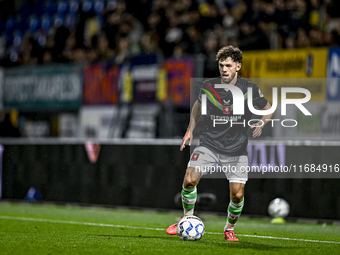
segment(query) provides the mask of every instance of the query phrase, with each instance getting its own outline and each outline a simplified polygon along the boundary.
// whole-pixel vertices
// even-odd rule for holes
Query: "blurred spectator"
[[[58,57],[56,45],[55,47],[55,41],[53,36],[48,36],[46,39],[46,43],[44,48],[43,59],[43,63],[47,63],[56,62]]]
[[[110,48],[109,47],[109,43],[107,38],[105,34],[106,33],[103,33],[99,35],[98,40],[98,60],[108,60],[113,58],[114,57],[114,53],[112,49]]]
[[[116,50],[116,52],[115,63],[119,65],[120,64],[121,64],[131,56],[130,47],[130,43],[127,37],[121,37],[120,39],[119,37],[118,44]]]
[[[324,43],[323,32],[320,30],[316,28],[314,28],[310,30],[309,33],[310,42],[312,47],[319,47],[323,45],[324,45]]]
[[[62,56],[65,62],[71,62],[75,60],[75,56],[74,52],[76,44],[75,33],[76,32],[72,32],[68,37],[65,44],[65,47],[62,53]]]
[[[91,47],[92,39],[92,38],[96,36],[100,33],[101,29],[101,25],[100,22],[99,17],[95,16],[94,12],[93,14],[92,12],[87,18],[84,25],[84,45],[87,47]]]
[[[58,62],[62,62],[63,60],[63,58],[62,53],[65,48],[66,41],[70,34],[70,33],[69,29],[64,26],[61,26],[57,28],[54,35],[54,50],[53,54],[54,59]]]
[[[244,22],[240,24],[239,29],[240,33],[239,38],[239,44],[238,44],[241,49],[245,51],[248,50],[252,50],[255,46],[257,43],[257,37],[255,34],[255,32],[256,30],[254,25],[250,25],[249,23],[245,22]]]
[[[27,65],[37,64],[38,62],[39,50],[37,44],[37,42],[31,37],[29,33],[26,33],[21,43],[20,48],[20,52],[21,54],[19,56],[18,62],[22,64]]]
[[[165,36],[165,43],[164,41],[163,46],[166,50],[165,56],[169,56],[173,55],[174,48],[178,45],[179,45],[182,40],[183,36],[183,32],[180,27],[175,26],[170,28],[169,28]]]
[[[145,29],[147,26],[147,18],[150,14],[152,9],[153,1],[151,0],[141,0],[137,1],[133,0],[126,0],[126,4],[127,12],[134,16],[137,20],[139,20],[144,27]]]
[[[175,47],[173,51],[173,57],[178,58],[184,57],[186,54],[186,53],[182,45],[179,45],[175,46]]]
[[[285,38],[285,48],[290,49],[294,49],[295,47],[295,40],[293,36],[289,36]]]
[[[189,54],[198,54],[202,52],[203,46],[202,37],[201,35],[195,26],[191,26],[187,28],[183,37],[183,39],[184,43],[183,43],[186,50]]]
[[[251,1],[251,7],[248,11],[247,16],[247,21],[251,23],[255,23],[259,21],[261,19],[262,15],[263,4],[262,1],[258,0],[255,0]]]
[[[96,48],[98,47],[92,47],[88,49],[85,52],[86,58],[86,62],[89,63],[93,63],[97,61],[98,61],[99,53],[98,55],[98,50]],[[93,37],[93,39],[91,45],[93,46],[97,46],[97,37]]]
[[[340,15],[339,11],[340,5],[340,1],[338,0],[324,0],[328,5],[327,4],[326,11],[326,31],[339,30],[340,28]]]
[[[205,33],[203,32],[214,28],[219,22],[222,23],[222,20],[218,20],[218,14],[217,10],[215,6],[209,6],[208,9],[207,13],[205,15],[201,15],[200,19],[198,23],[198,28],[201,33]]]
[[[238,24],[236,23],[242,22],[242,19],[247,12],[248,8],[244,1],[240,1],[239,0],[238,5],[233,6],[231,10],[231,14],[235,23]]]
[[[23,15],[26,10],[22,10],[5,20],[3,33],[6,39],[6,51],[1,62],[4,66],[10,66],[56,62],[93,61],[108,60],[120,64],[137,54],[153,52],[160,52],[166,57],[204,53],[206,57],[206,65],[209,69],[212,52],[218,48],[230,44],[238,46],[243,50],[250,50],[329,46],[340,45],[340,0],[142,0],[138,1],[128,0],[107,1],[101,9],[95,8],[91,2],[83,2],[71,1],[68,8],[56,10],[52,1],[46,1],[44,5],[44,13],[40,13],[38,4],[32,2],[32,11],[36,7],[36,12]]]
[[[53,59],[52,55],[50,51],[45,51],[43,55],[43,63],[45,64],[50,63],[54,60]]]
[[[142,53],[147,54],[148,54],[160,51],[159,44],[159,38],[157,34],[151,31],[144,34],[141,39],[141,49]]]
[[[121,14],[117,13],[118,12],[114,12],[110,14],[109,14],[107,18],[105,28],[104,26],[104,31],[109,42],[109,46],[111,49],[115,49],[117,44],[116,43],[116,36],[118,32],[119,26],[119,25],[121,22]]]
[[[310,39],[309,39],[305,30],[306,29],[300,28],[298,28],[297,35],[297,46],[300,48],[307,48],[311,47]]]
[[[116,9],[117,13],[121,14],[125,12],[126,10],[126,5],[125,1],[121,0],[118,0],[117,3]]]
[[[325,35],[324,40],[327,44],[329,46],[337,46],[335,45],[339,46],[340,44],[340,35],[338,31],[334,30],[332,31],[325,32]]]
[[[86,61],[91,59],[92,58],[87,58],[86,52],[85,49],[80,48],[76,48],[73,52],[73,61],[77,63],[79,63],[86,62]]]
[[[218,49],[218,41],[217,37],[213,34],[207,32],[206,37],[204,44],[204,53],[206,58],[205,59],[205,66],[204,77],[210,78],[218,75],[216,65],[216,53]]]
[[[288,14],[288,10],[286,8],[286,4],[284,0],[274,0],[275,8],[275,10],[273,20],[277,27],[277,32],[283,37],[287,37],[290,32],[289,27],[289,25],[287,21]]]
[[[320,0],[310,0],[309,3],[309,17],[308,21],[310,26],[313,27],[320,29],[324,26],[323,21],[323,17],[326,15],[324,5],[320,3]]]
[[[274,22],[276,18],[275,16],[276,6],[271,0],[265,0],[267,1],[262,1],[260,9],[261,10],[260,17],[259,21],[262,21],[267,23]]]
[[[140,53],[141,49],[140,48],[140,42],[142,35],[144,31],[143,27],[139,21],[131,15],[127,13],[123,15],[123,22],[119,30],[119,35],[121,36],[128,37],[128,39],[130,43],[130,50],[132,55],[136,55]]]

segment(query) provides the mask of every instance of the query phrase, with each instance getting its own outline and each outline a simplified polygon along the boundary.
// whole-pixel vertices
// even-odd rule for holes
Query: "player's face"
[[[241,67],[241,63],[235,62],[229,57],[228,58],[223,60],[219,60],[219,71],[221,76],[222,82],[222,83],[226,84],[230,84],[236,77],[237,79],[237,73],[240,69]]]

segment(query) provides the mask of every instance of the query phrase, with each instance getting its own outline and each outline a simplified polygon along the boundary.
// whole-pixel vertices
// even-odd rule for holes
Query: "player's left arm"
[[[275,112],[272,113],[267,115],[264,115],[261,120],[257,123],[253,124],[251,127],[252,129],[255,128],[253,132],[253,138],[259,137],[262,133],[262,130],[265,125],[271,120],[274,115]],[[262,110],[267,110],[271,108],[271,105],[268,101],[266,105]]]

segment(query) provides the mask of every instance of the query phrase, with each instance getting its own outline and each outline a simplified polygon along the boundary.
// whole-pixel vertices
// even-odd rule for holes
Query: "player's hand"
[[[186,142],[189,140],[189,144],[187,145],[191,146],[192,138],[193,138],[192,136],[192,132],[189,130],[188,129],[184,136],[180,147],[180,151],[184,151],[183,150],[185,147]]]
[[[251,127],[252,129],[255,128],[253,132],[253,133],[252,137],[255,138],[259,137],[262,133],[263,125],[262,126],[260,125],[264,123],[259,122],[257,123],[252,125]]]

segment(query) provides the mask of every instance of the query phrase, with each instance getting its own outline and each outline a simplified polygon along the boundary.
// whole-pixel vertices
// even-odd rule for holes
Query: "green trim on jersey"
[[[223,106],[218,102],[217,102],[210,92],[205,89],[201,88],[200,89],[207,93],[207,97],[210,102],[212,103],[218,108],[223,111]],[[248,92],[244,94],[244,100],[247,100],[248,96]],[[230,106],[230,111],[234,110],[233,109],[233,105]]]

